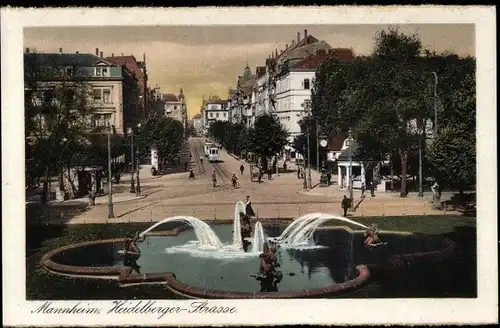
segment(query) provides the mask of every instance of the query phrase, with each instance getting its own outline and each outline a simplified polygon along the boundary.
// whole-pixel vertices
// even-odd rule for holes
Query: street
[[[295,218],[308,213],[323,212],[341,215],[340,201],[346,191],[339,190],[337,185],[319,189],[328,189],[328,194],[320,195],[313,190],[309,192],[303,192],[303,180],[297,179],[295,171],[273,175],[272,181],[264,177],[262,183],[250,182],[250,165],[221,149],[219,163],[209,163],[206,158],[201,162],[200,157],[203,153],[204,138],[189,138],[188,148],[192,155],[190,164],[195,174],[195,180],[188,180],[188,172],[174,173],[158,177],[148,175],[148,166],[141,168],[141,177],[142,197],[136,199],[126,191],[114,194],[114,219],[108,219],[107,195],[98,199],[97,205],[67,220],[59,216],[46,218],[49,222],[59,222],[63,220],[69,224],[88,223],[133,222],[154,222],[172,216],[192,216],[202,219],[214,219],[231,218],[234,214],[234,206],[237,201],[244,201],[246,196],[250,196],[257,216],[268,218]],[[391,193],[380,193],[373,198],[367,197],[361,201],[359,191],[355,191],[357,210],[349,214],[355,216],[379,216],[443,214],[443,211],[434,211],[424,198],[409,197],[404,200]],[[234,172],[239,180],[239,188],[232,188],[231,177]],[[217,178],[217,187],[212,187],[212,174],[215,170]],[[313,170],[313,186],[319,179],[319,174]],[[127,186],[128,177],[124,177],[120,185]],[[238,171],[242,162],[245,167],[243,175]]]

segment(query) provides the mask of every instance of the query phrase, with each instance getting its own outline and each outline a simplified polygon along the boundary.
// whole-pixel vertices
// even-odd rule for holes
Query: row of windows
[[[95,102],[110,103],[112,103],[111,90],[110,88],[95,88],[97,89],[93,89],[93,98]]]
[[[287,79],[286,80],[278,82],[277,87],[277,92],[283,92],[292,89],[291,82],[291,80]],[[308,90],[311,88],[311,80],[307,78],[301,81],[301,89]]]
[[[211,118],[219,118],[220,116],[219,114],[221,113],[212,113],[211,111],[209,114],[210,119]],[[223,114],[222,117],[226,118],[227,117],[227,113],[223,112],[225,113],[222,113]],[[215,116],[213,115],[215,114]]]

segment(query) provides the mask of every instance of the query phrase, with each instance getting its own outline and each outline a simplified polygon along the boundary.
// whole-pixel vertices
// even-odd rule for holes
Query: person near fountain
[[[246,196],[246,200],[245,205],[246,216],[250,217],[254,217],[255,216],[255,212],[254,211],[251,203],[250,196]]]
[[[128,235],[125,237],[124,244],[124,248],[125,254],[132,255],[138,255],[141,253],[139,248],[137,245],[137,240],[134,236]]]
[[[350,205],[350,198],[349,200],[345,194],[342,200],[341,205],[341,206],[343,210],[343,216],[346,217],[347,217],[347,212]]]
[[[366,189],[365,183],[362,183],[361,188],[361,198],[362,198],[366,197],[364,196]]]
[[[243,175],[244,171],[244,166],[242,163],[240,166],[240,174]]]
[[[378,236],[379,231],[377,225],[375,224],[371,224],[373,225],[370,225],[369,229],[364,232],[364,238],[365,236],[364,244],[367,248],[381,244],[381,242]]]

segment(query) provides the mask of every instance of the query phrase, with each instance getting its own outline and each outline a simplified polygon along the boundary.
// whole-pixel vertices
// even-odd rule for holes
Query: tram
[[[209,152],[210,148],[214,147],[213,146],[212,143],[206,142],[204,146],[204,153],[206,157],[209,157]]]
[[[209,153],[208,158],[209,162],[218,162],[219,160],[219,149],[215,147],[211,146],[213,147],[209,148]]]

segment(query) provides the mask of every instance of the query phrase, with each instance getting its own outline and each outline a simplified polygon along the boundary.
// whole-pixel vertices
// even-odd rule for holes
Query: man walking
[[[347,213],[350,203],[350,198],[349,200],[345,194],[342,200],[341,205],[341,206],[343,210],[343,216],[346,217],[347,217]]]
[[[244,170],[244,166],[242,163],[240,166],[240,174],[243,175]]]

